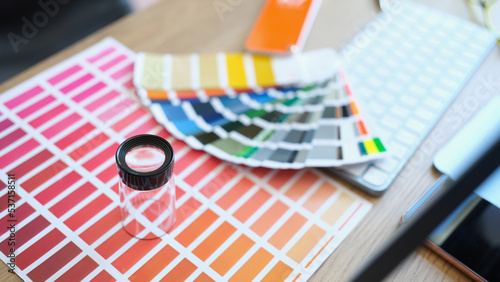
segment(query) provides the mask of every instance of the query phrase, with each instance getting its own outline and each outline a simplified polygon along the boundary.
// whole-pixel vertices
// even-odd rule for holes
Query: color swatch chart
[[[385,155],[386,149],[378,137],[372,135],[360,111],[344,73],[337,68],[335,53],[332,49],[320,49],[288,57],[268,56],[243,53],[193,54],[188,55],[139,53],[134,69],[134,85],[144,105],[148,106],[158,122],[177,138],[184,141],[194,149],[203,150],[223,160],[254,167],[265,167],[279,169],[314,167],[330,167],[363,162],[379,159]]]
[[[204,150],[220,159],[239,164],[281,169],[311,167],[329,167],[362,162],[381,158],[386,150],[380,139],[371,135],[350,92],[345,91],[344,81],[338,74],[323,87],[316,86],[292,91],[292,95],[279,95],[285,92],[268,90],[266,93],[254,94],[241,93],[235,97],[212,97],[206,102],[193,99],[179,103],[174,103],[167,101],[146,101],[157,121],[176,137],[188,143],[192,148]],[[305,94],[296,97],[295,93]]]
[[[300,281],[308,279],[371,209],[369,202],[339,185],[329,177],[314,169],[292,170],[275,170],[234,165],[220,160],[200,150],[196,150],[169,134],[133,96],[132,74],[134,54],[115,40],[108,38],[67,60],[0,95],[0,220],[3,226],[0,236],[0,257],[7,263],[12,252],[8,244],[12,231],[4,228],[15,223],[15,272],[26,281],[269,281]],[[128,137],[143,133],[156,134],[169,140],[175,151],[175,160],[177,221],[173,229],[159,240],[139,240],[126,233],[120,223],[118,184],[114,155],[119,144]],[[6,185],[12,176],[15,180],[14,187]],[[9,201],[9,191],[15,191],[16,196]],[[14,199],[14,211],[7,208]]]
[[[277,85],[308,84],[325,80],[335,71],[336,53],[331,49],[319,49],[292,56],[272,56],[247,53],[217,53],[169,54],[141,53],[137,55],[134,73],[134,85],[138,88],[153,90],[163,90],[162,94],[172,98],[185,98],[189,95],[198,94],[193,91],[202,91],[206,96],[219,95],[232,90],[272,87]]]

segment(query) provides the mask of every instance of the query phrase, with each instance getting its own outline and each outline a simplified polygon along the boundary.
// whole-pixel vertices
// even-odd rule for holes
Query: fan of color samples
[[[371,135],[361,114],[345,77],[335,64],[335,52],[325,49],[288,57],[277,57],[247,54],[210,54],[174,55],[139,54],[134,71],[134,80],[137,91],[144,105],[148,106],[157,120],[176,137],[183,140],[193,148],[204,150],[219,158],[240,164],[273,168],[329,167],[368,161],[383,156],[385,148],[380,139]]]

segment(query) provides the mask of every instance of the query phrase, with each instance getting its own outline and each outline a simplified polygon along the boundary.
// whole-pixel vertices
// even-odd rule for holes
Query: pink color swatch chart
[[[308,279],[370,210],[371,203],[342,187],[333,180],[315,169],[291,170],[273,170],[232,165],[200,151],[194,150],[168,133],[138,101],[132,92],[132,78],[134,53],[113,39],[108,38],[0,95],[0,257],[7,264],[14,258],[14,272],[26,281],[223,281],[299,281]],[[175,149],[175,159],[177,221],[173,229],[160,240],[139,240],[126,233],[120,223],[118,183],[114,154],[119,144],[127,138],[142,133],[156,134],[167,139]]]

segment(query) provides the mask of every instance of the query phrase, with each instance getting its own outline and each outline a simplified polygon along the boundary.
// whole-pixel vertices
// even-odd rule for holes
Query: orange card
[[[317,12],[320,5],[321,0],[268,0],[261,11],[259,17],[256,22],[246,41],[245,46],[247,50],[259,52],[289,54],[299,52],[302,48]]]

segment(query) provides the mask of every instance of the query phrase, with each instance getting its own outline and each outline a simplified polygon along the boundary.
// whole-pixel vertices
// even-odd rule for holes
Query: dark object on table
[[[109,24],[130,12],[130,8],[125,0],[9,0],[0,2],[0,82],[9,78],[92,33]]]

